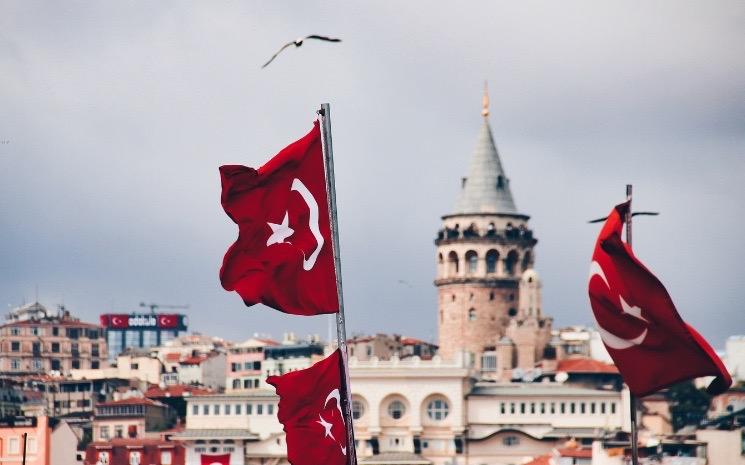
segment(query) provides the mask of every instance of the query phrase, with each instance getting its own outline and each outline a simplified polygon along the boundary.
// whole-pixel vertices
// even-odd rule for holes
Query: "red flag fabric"
[[[324,165],[319,124],[316,120],[312,130],[301,139],[291,144],[257,170],[239,165],[220,166],[222,189],[221,203],[225,211],[239,227],[239,237],[226,253],[220,273],[221,285],[228,291],[236,290],[248,307],[259,302],[286,313],[308,315],[338,312],[338,303]]]
[[[201,454],[201,465],[230,465],[230,453],[226,454],[213,455]]]
[[[638,396],[644,396],[681,381],[709,375],[716,377],[707,389],[712,394],[723,392],[731,385],[732,380],[722,362],[708,343],[691,327],[682,320],[664,286],[635,256],[632,250],[621,238],[622,229],[630,204],[626,202],[615,207],[611,212],[598,237],[593,255],[588,287],[591,306],[602,340],[632,393]]]
[[[280,399],[277,419],[285,426],[288,460],[293,465],[343,465],[347,463],[347,447],[346,428],[341,403],[341,353],[337,349],[333,354],[309,368],[267,378],[267,382],[275,387]]]

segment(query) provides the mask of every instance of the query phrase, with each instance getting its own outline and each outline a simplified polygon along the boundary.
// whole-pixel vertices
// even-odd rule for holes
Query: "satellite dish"
[[[569,376],[566,372],[561,371],[556,373],[555,378],[556,382],[562,384],[567,381],[567,380]]]

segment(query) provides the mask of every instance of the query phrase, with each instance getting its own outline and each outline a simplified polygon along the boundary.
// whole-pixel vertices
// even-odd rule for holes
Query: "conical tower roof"
[[[483,112],[484,121],[480,131],[475,150],[472,156],[468,177],[463,179],[454,214],[491,213],[518,214],[509,186],[509,181],[503,169],[488,120],[488,96],[485,95]]]

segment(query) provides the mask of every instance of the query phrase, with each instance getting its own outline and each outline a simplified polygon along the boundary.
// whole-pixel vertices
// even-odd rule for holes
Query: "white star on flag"
[[[294,230],[289,227],[288,214],[286,211],[282,223],[278,224],[267,222],[267,223],[272,230],[272,235],[268,239],[266,245],[268,246],[277,243],[284,243],[286,238],[294,234]]]
[[[332,424],[328,422],[319,414],[320,421],[315,421],[320,424],[324,427],[325,431],[325,436],[323,437],[331,437],[335,442],[335,438],[331,432]]]

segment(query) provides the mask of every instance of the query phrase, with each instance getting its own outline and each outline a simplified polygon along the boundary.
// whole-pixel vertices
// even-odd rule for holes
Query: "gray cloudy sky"
[[[191,329],[239,340],[257,331],[279,336],[286,330],[327,334],[326,318],[289,317],[264,308],[245,309],[237,296],[222,291],[217,276],[222,257],[238,231],[220,208],[218,166],[227,162],[257,166],[309,129],[317,105],[328,100],[332,105],[342,255],[349,330],[353,332],[395,332],[436,339],[435,249],[432,242],[442,216],[451,210],[479,130],[482,81],[488,78],[492,101],[491,122],[519,210],[529,214],[538,239],[536,267],[544,282],[544,309],[561,325],[591,322],[586,286],[588,265],[598,227],[586,224],[621,200],[626,182],[635,184],[635,208],[662,211],[660,218],[640,218],[635,224],[635,250],[668,287],[682,315],[720,348],[729,334],[745,334],[743,216],[745,161],[745,3],[737,1],[501,2],[283,2],[42,2],[1,0],[0,7],[0,298],[3,307],[33,299],[37,284],[41,301],[51,306],[62,300],[73,312],[91,321],[101,312],[138,310],[138,302],[188,303]],[[265,71],[259,67],[283,42],[310,33],[336,35],[343,44],[310,43],[285,52]]]

